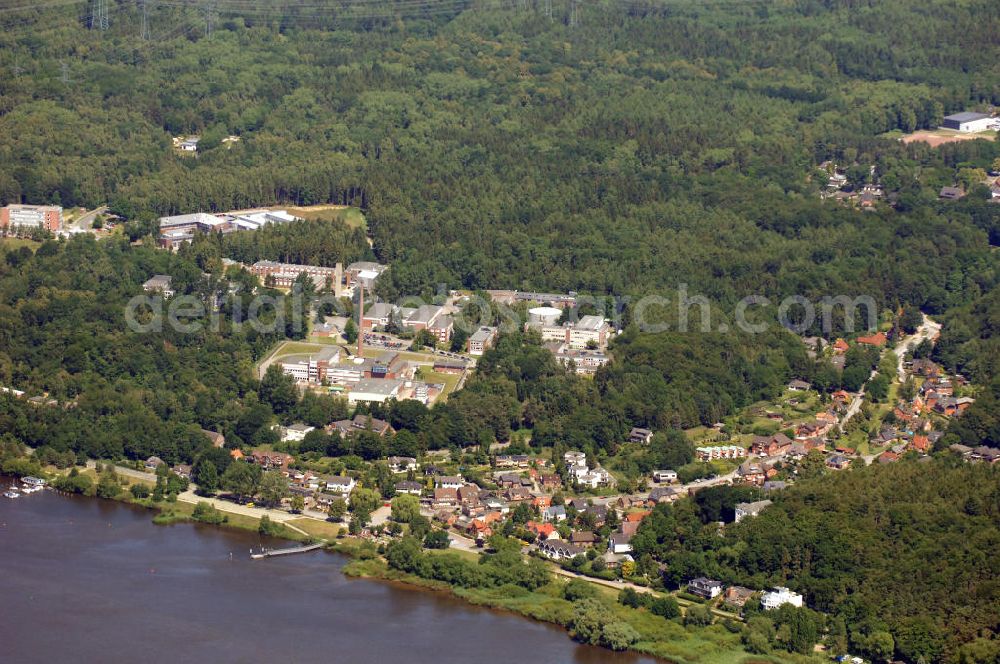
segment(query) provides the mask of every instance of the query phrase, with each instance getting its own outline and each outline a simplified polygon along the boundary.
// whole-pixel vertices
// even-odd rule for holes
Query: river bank
[[[147,511],[118,502],[60,495],[48,490],[18,500],[0,500],[0,545],[4,552],[4,574],[0,576],[0,593],[6,600],[0,635],[6,660],[19,662],[98,661],[109,663],[199,661],[232,662],[333,660],[346,663],[376,661],[381,664],[456,663],[507,664],[530,653],[533,659],[560,664],[654,664],[651,659],[574,644],[559,628],[475,607],[451,596],[352,579],[340,572],[351,558],[322,551],[252,562],[246,553],[252,548],[281,546],[281,541],[236,529],[193,524],[154,527]]]
[[[722,623],[690,629],[673,620],[667,620],[644,610],[629,608],[618,604],[618,591],[593,584],[596,599],[601,602],[606,621],[629,624],[641,637],[626,650],[680,664],[814,664],[825,660],[785,652],[778,655],[751,655],[742,648],[738,626],[733,632]],[[567,631],[571,629],[576,602],[564,598],[565,583],[554,576],[548,584],[534,591],[506,586],[495,588],[469,588],[419,576],[391,568],[384,559],[349,547],[342,550],[355,558],[343,568],[343,573],[349,576],[420,588],[426,591],[458,598],[471,604],[521,616],[537,621],[557,625]],[[447,555],[446,550],[427,555]]]
[[[441,594],[472,605],[517,615],[567,630],[571,627],[574,604],[563,597],[564,581],[554,575],[545,586],[534,591],[506,586],[499,588],[470,588],[421,577],[390,568],[374,543],[344,536],[336,525],[334,537],[314,537],[273,522],[262,528],[261,520],[241,513],[217,512],[210,518],[198,518],[195,504],[175,500],[158,502],[134,497],[129,491],[123,490],[112,500],[153,513],[152,523],[161,526],[188,522],[218,526],[244,532],[261,534],[298,542],[324,541],[328,550],[348,556],[350,560],[341,570],[346,576],[382,581]],[[690,628],[639,609],[627,608],[617,603],[617,590],[595,584],[591,584],[609,616],[618,622],[629,625],[640,636],[627,650],[683,664],[747,664],[751,662],[770,662],[774,664],[803,664],[817,659],[783,653],[779,656],[751,655],[742,648],[738,625],[718,623],[707,627]],[[430,556],[446,553],[466,556],[471,560],[479,558],[475,554],[464,552],[429,552]]]

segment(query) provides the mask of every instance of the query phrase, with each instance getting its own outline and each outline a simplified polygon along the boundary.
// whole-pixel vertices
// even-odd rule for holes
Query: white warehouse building
[[[963,112],[950,115],[945,117],[943,122],[942,127],[948,129],[956,130],[960,132],[972,133],[984,131],[991,129],[999,120],[992,117],[986,114],[975,112]]]

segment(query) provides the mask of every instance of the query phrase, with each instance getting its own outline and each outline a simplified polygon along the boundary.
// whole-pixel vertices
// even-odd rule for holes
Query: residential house
[[[611,551],[606,551],[601,557],[604,562],[607,569],[617,569],[621,567],[622,563],[626,562],[630,562],[634,560],[632,556],[628,553],[622,554],[617,554]]]
[[[540,510],[544,510],[548,509],[551,505],[552,496],[544,495],[536,496],[532,499],[532,506],[537,508]],[[565,508],[563,508],[564,514],[565,512]]]
[[[841,454],[835,454],[827,459],[826,462],[827,467],[837,470],[842,470],[848,468],[850,465],[850,459]]]
[[[770,436],[755,436],[752,441],[751,448],[752,453],[762,457],[771,457],[784,455],[790,448],[792,441],[783,433],[779,432]]]
[[[672,483],[678,480],[677,472],[673,470],[655,470],[652,474],[653,480],[658,483]]]
[[[729,459],[744,458],[747,454],[747,450],[741,446],[733,445],[726,445],[724,446],[709,446],[696,448],[696,456],[701,461],[706,462],[718,459]]]
[[[653,434],[652,430],[637,427],[633,427],[630,431],[629,436],[629,441],[635,443],[650,444]]]
[[[722,592],[723,584],[719,581],[701,577],[690,580],[687,586],[687,591],[690,593],[706,599],[712,599],[718,596]]]
[[[673,487],[654,487],[651,491],[648,498],[648,503],[652,505],[663,503],[671,503],[683,497],[684,493],[678,489]]]
[[[456,488],[447,487],[449,488],[435,488],[433,496],[433,504],[435,509],[450,508],[458,507],[458,492]]]
[[[144,466],[147,471],[151,471],[155,472],[159,467],[165,463],[162,459],[157,456],[151,456],[145,461]]]
[[[169,298],[174,296],[175,292],[172,287],[172,277],[168,275],[155,275],[142,284],[143,290],[148,293],[156,293],[160,294],[164,297]]]
[[[858,344],[874,346],[881,348],[887,343],[887,337],[883,332],[879,331],[872,335],[860,336],[856,340]]]
[[[760,464],[753,461],[746,461],[737,469],[735,482],[750,485],[762,485],[766,478],[766,472]]]
[[[257,450],[252,452],[249,458],[252,462],[260,466],[265,470],[276,469],[285,469],[294,460],[291,456],[283,453],[262,451]]]
[[[570,541],[573,544],[578,546],[587,547],[595,545],[599,540],[598,536],[594,533],[590,531],[576,531],[571,534]]]
[[[1000,449],[984,446],[978,446],[971,451],[968,458],[972,461],[994,464],[1000,461]]]
[[[623,520],[624,523],[639,523],[652,513],[648,510],[641,510],[643,511],[630,512],[624,515]]]
[[[457,490],[466,484],[463,478],[456,476],[439,476],[435,478],[435,488],[452,489]]]
[[[530,501],[533,497],[529,489],[522,486],[515,486],[508,489],[504,492],[504,496],[508,501],[512,503]]]
[[[397,494],[408,494],[418,496],[422,495],[423,486],[421,483],[414,481],[400,481],[395,484],[395,490]]]
[[[577,507],[578,513],[585,514],[589,514],[593,515],[595,524],[599,527],[605,523],[607,519],[608,507],[604,505],[585,505],[582,509]]]
[[[573,544],[557,539],[552,540],[546,540],[539,545],[539,551],[544,555],[554,560],[568,560],[585,553],[585,550]]]
[[[510,508],[507,502],[501,498],[494,496],[486,497],[483,502],[487,510],[491,512],[495,512],[501,515],[509,514]]]
[[[969,397],[942,397],[936,403],[934,407],[935,411],[948,416],[954,416],[962,414],[975,400]]]
[[[811,389],[811,384],[807,382],[797,379],[793,379],[795,380],[790,381],[787,387],[789,391],[807,391]]]
[[[797,607],[803,607],[803,596],[784,587],[777,587],[771,591],[763,593],[761,597],[761,605],[764,610],[773,610],[784,604],[790,604]]]
[[[284,442],[301,442],[309,432],[315,430],[315,427],[307,425],[303,423],[294,423],[294,424],[281,428],[281,440]]]
[[[335,430],[345,437],[350,436],[362,431],[369,430],[381,436],[384,436],[394,431],[387,421],[360,414],[349,420],[341,420],[328,425],[327,430],[331,432]]]
[[[735,522],[738,523],[745,518],[755,516],[773,503],[769,500],[761,500],[748,503],[737,503],[735,506]]]
[[[539,481],[542,489],[553,491],[560,489],[562,486],[562,480],[559,475],[555,474],[540,475]]]
[[[742,608],[753,595],[755,591],[741,586],[730,586],[725,591],[723,595],[723,602],[729,605]]]
[[[632,550],[631,542],[632,534],[620,530],[611,534],[609,538],[608,551],[617,554],[630,553]]]
[[[323,480],[325,484],[325,490],[330,493],[334,493],[343,496],[348,496],[357,485],[355,478],[344,476],[333,476],[327,477]]]
[[[556,506],[551,506],[545,509],[543,513],[543,518],[545,521],[558,523],[566,520],[567,516],[565,507],[561,505],[554,505]]]
[[[527,478],[522,478],[518,473],[502,473],[497,478],[497,482],[500,487],[505,488],[509,488],[522,485],[522,479],[529,479]],[[529,484],[530,487],[530,480],[528,480]]]
[[[516,455],[498,455],[495,460],[495,468],[527,468],[530,464],[530,456],[523,454],[518,454]]]
[[[416,458],[404,456],[390,456],[387,460],[389,468],[393,473],[404,473],[417,470],[418,466]]]
[[[554,523],[540,523],[532,520],[525,523],[525,529],[535,535],[537,540],[559,539],[559,534]]]
[[[225,441],[225,436],[220,433],[202,429],[202,433],[207,437],[215,448],[220,448],[224,447]]]

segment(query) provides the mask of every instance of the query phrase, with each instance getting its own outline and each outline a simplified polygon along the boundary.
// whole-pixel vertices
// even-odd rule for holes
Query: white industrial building
[[[955,130],[960,132],[971,133],[985,131],[993,128],[1000,120],[992,117],[986,114],[975,112],[961,112],[945,117],[942,126],[943,128]]]
[[[388,400],[397,398],[404,381],[397,379],[362,379],[351,386],[347,401],[352,404],[361,403],[382,403]]]

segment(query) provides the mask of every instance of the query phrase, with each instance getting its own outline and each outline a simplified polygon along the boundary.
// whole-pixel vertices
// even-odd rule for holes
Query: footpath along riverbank
[[[347,576],[383,581],[446,594],[474,605],[511,613],[567,628],[572,624],[574,603],[564,597],[565,580],[563,570],[555,570],[548,584],[532,592],[518,588],[470,588],[422,578],[391,569],[376,543],[340,534],[325,538],[311,536],[285,522],[271,524],[283,529],[280,538],[302,542],[323,542],[326,549],[352,557],[342,570]],[[761,657],[751,657],[741,646],[737,622],[731,630],[721,622],[730,623],[729,619],[719,618],[716,624],[708,627],[686,628],[678,621],[669,621],[645,611],[623,607],[617,602],[618,586],[592,583],[595,598],[605,606],[609,617],[627,622],[640,637],[628,650],[678,662],[710,662],[714,664],[740,664],[751,659],[761,661]],[[157,512],[156,523],[196,522],[191,516],[194,505],[179,499],[175,502],[154,504],[132,498],[129,492],[123,490],[120,501]],[[260,519],[236,512],[225,512],[226,522],[218,525],[250,532],[260,532]],[[446,550],[427,554],[461,556],[469,560],[476,560],[479,554],[454,550]],[[817,661],[809,658],[772,656],[766,659],[773,662]]]

